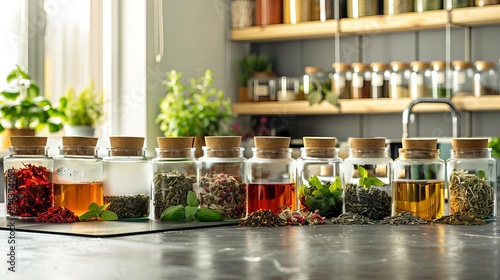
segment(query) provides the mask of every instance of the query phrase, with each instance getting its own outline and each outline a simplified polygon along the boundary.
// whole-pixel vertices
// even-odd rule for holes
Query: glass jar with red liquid
[[[248,194],[247,211],[247,215],[259,210],[270,210],[277,214],[286,209],[297,210],[296,172],[296,160],[291,157],[292,149],[289,148],[290,142],[290,137],[260,136],[254,138],[255,144],[255,148],[252,149],[254,156],[247,161],[247,190]]]

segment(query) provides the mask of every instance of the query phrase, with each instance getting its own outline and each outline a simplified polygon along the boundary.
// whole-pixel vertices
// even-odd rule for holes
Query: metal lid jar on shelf
[[[430,64],[426,62],[416,61],[412,61],[410,64],[411,73],[409,83],[409,94],[411,98],[415,99],[423,97],[430,97],[430,92],[429,88],[431,75]]]
[[[496,171],[496,161],[491,156],[491,148],[488,148],[488,138],[452,138],[451,143],[452,147],[450,157],[447,161],[447,175],[449,194],[450,214],[459,213],[463,215],[472,216],[489,221],[496,219],[497,176]]]
[[[474,96],[478,97],[485,95],[499,95],[499,89],[498,78],[499,80],[498,72],[495,68],[495,63],[488,61],[476,61],[474,64],[474,71],[475,69],[474,75],[473,90]]]
[[[341,99],[347,99],[351,98],[351,91],[352,73],[351,69],[350,64],[346,63],[333,63],[332,65],[334,72],[330,76],[331,83],[332,85],[332,89],[333,93],[337,95]]]
[[[451,91],[452,96],[469,95],[473,95],[473,80],[474,72],[472,68],[472,64],[469,62],[456,60],[452,62],[452,93]]]
[[[351,63],[352,71],[351,96],[352,99],[370,98],[371,78],[369,65],[364,63]]]
[[[375,99],[380,98],[388,98],[389,96],[390,64],[378,62],[374,62],[370,64],[371,70],[370,75],[371,73],[371,97]]]
[[[391,74],[390,72],[389,89],[389,97],[393,99],[409,97],[409,91],[408,87],[410,76],[410,67],[408,63],[398,61],[394,61],[390,63],[390,68]]]
[[[9,155],[5,157],[3,161],[4,169],[6,215],[8,218],[33,219],[54,205],[53,188],[53,159],[48,156],[47,137],[25,136],[10,136],[11,145],[9,148]]]

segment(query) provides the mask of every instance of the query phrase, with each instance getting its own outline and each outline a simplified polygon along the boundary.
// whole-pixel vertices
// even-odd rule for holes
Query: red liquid
[[[247,188],[248,194],[248,214],[249,214],[258,210],[270,210],[277,214],[279,214],[283,209],[288,208],[293,210],[297,210],[297,197],[295,183],[286,183],[282,184],[248,184]]]

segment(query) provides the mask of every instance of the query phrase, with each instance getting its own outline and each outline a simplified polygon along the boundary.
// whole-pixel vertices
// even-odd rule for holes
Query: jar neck
[[[301,148],[301,157],[304,158],[336,158],[338,153],[338,149],[336,148],[323,148],[325,147],[319,148],[308,148],[305,147]]]
[[[258,158],[274,159],[291,158],[292,149],[290,148],[282,148],[268,149],[256,148],[252,148],[253,153],[253,157]]]
[[[492,149],[490,148],[483,148],[481,149],[451,149],[450,154],[451,158],[490,158]]]
[[[378,147],[380,148],[350,148],[348,149],[349,155],[349,157],[358,158],[383,158],[388,157],[388,148],[386,147],[382,147],[384,148]]]
[[[437,149],[408,149],[399,149],[399,157],[403,159],[438,159],[439,157],[440,151]]]
[[[21,147],[11,146],[10,145],[9,150],[11,156],[21,156],[25,155],[30,156],[37,156],[35,155],[44,156],[48,156],[48,153],[49,147],[43,146],[25,147]]]
[[[196,148],[155,148],[156,156],[158,158],[167,158],[171,159],[178,158],[194,158],[195,156],[195,152]]]
[[[111,157],[145,157],[145,149],[143,148],[108,148],[108,156]]]
[[[88,156],[97,157],[99,148],[97,147],[86,147],[82,146],[68,147],[62,146],[64,147],[59,147],[59,154],[62,155],[67,155],[84,156]]]
[[[205,146],[203,148],[202,146],[203,152],[203,157],[214,158],[236,158],[243,157],[243,152],[244,148],[240,147],[217,148],[216,148]]]

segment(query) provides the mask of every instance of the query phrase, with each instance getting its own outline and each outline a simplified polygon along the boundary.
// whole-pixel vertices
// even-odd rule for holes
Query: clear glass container
[[[330,78],[332,86],[332,91],[341,99],[349,99],[351,96],[351,91],[352,73],[350,65],[346,63],[333,63],[332,67],[333,67],[334,71],[331,75]]]
[[[399,157],[394,161],[393,178],[393,205],[392,214],[394,215],[406,211],[427,220],[437,219],[445,215],[446,211],[445,206],[445,163],[439,156],[440,151],[437,148],[437,139],[427,139],[405,138],[402,143],[403,147],[399,151]]]
[[[477,6],[485,6],[489,5],[500,4],[500,0],[476,0],[474,2],[476,7]]]
[[[386,63],[374,62],[370,64],[371,70],[371,97],[375,99],[380,98],[389,98],[389,92],[390,70],[390,65]]]
[[[408,87],[410,76],[410,68],[409,64],[402,62],[398,61],[390,62],[390,68],[391,74],[390,72],[389,91],[389,98],[395,99],[409,97],[409,91]]]
[[[451,80],[447,82],[446,78],[450,79],[451,75],[446,68],[446,61],[433,61],[430,63],[431,71],[431,98],[451,98],[451,90],[447,87],[451,85]],[[448,71],[448,76],[447,74]]]
[[[453,138],[451,141],[452,147],[450,157],[447,161],[447,175],[449,195],[450,214],[458,213],[483,219],[489,221],[496,220],[497,175],[496,172],[496,161],[491,156],[491,148],[488,148],[488,138]]]
[[[414,8],[414,1],[412,0],[384,0],[384,14],[390,16],[396,14],[411,12],[413,12]]]
[[[472,95],[473,89],[473,82],[474,72],[472,66],[470,62],[462,61],[452,61],[452,96]]]
[[[493,62],[485,61],[476,61],[474,64],[474,69],[475,69],[474,73],[473,92],[476,97],[487,95],[499,95],[498,82],[498,73],[495,68],[495,64]]]
[[[367,16],[377,15],[379,9],[378,0],[347,0],[347,13],[349,18],[357,18]]]
[[[349,138],[349,156],[344,160],[343,167],[344,178],[343,199],[343,213],[347,212],[356,213],[367,217],[371,219],[379,220],[391,215],[391,173],[393,160],[389,156],[385,138]]]
[[[275,24],[279,24],[283,23],[283,1],[269,0],[256,0],[255,13],[255,22],[257,26],[263,26]]]
[[[110,203],[108,210],[115,212],[119,219],[130,218],[140,218],[149,217],[151,196],[150,196],[152,177],[153,173],[150,160],[145,157],[144,137],[110,137],[110,142],[111,146],[108,150],[108,156],[103,159],[104,177],[103,185],[104,199],[104,203]]]
[[[246,28],[254,25],[255,11],[255,0],[234,0],[231,4],[231,10],[232,28]]]
[[[324,73],[322,68],[318,67],[309,66],[304,69],[305,74],[303,75],[302,80],[301,89],[304,94],[305,99],[308,99],[310,94],[316,92],[322,93],[323,89],[331,90],[331,82],[325,73]]]
[[[288,24],[295,24],[300,22],[311,21],[311,0],[283,0],[283,23]]]
[[[414,61],[410,63],[410,67],[411,71],[409,83],[409,94],[411,98],[415,99],[425,97],[430,97],[430,92],[429,87],[431,83],[431,77],[430,64],[425,62],[418,61]]]
[[[247,211],[247,215],[259,210],[270,210],[277,214],[281,213],[283,209],[297,210],[296,170],[296,160],[291,157],[292,149],[289,148],[290,141],[290,137],[261,137],[254,137],[256,147],[252,149],[253,153],[253,157],[248,160],[247,165],[248,200]]]
[[[282,76],[284,77],[281,77],[278,85],[277,94],[277,100],[280,101],[287,101],[298,100],[300,97],[300,79],[295,77],[288,77]]]
[[[278,80],[273,73],[263,72],[256,72],[253,76],[248,83],[248,89],[252,97],[253,101],[257,102],[262,101],[276,101],[277,97],[276,97],[278,82]]]
[[[62,136],[62,145],[59,149],[59,155],[54,157],[54,175],[53,179],[54,187],[54,205],[60,207],[64,207],[69,209],[79,216],[87,212],[90,204],[95,203],[99,205],[103,205],[103,161],[98,155],[99,148],[96,145],[99,138],[93,137],[76,137]]]
[[[421,12],[435,10],[443,9],[443,0],[414,0],[414,11],[417,12]]]
[[[10,218],[29,219],[33,219],[54,205],[52,176],[53,174],[53,159],[48,156],[47,137],[12,136],[10,139],[12,144],[9,148],[10,154],[3,159],[4,170],[5,192],[4,200],[6,208],[6,216]]]
[[[205,136],[206,146],[203,147],[203,157],[199,158],[200,163],[199,180],[199,187],[200,206],[210,208],[218,212],[223,215],[225,219],[239,219],[244,218],[246,214],[247,194],[247,186],[245,182],[246,160],[243,156],[244,148],[240,147],[241,141],[241,136]]]
[[[196,148],[193,147],[195,137],[157,137],[158,148],[155,149],[156,153],[156,157],[152,159],[152,168],[153,172],[152,187],[152,219],[161,220],[161,214],[167,207],[179,205],[187,206],[187,196],[189,191],[198,192],[198,162],[195,158],[195,154]]]
[[[301,156],[297,160],[297,178],[299,209],[312,212],[318,209],[321,215],[327,218],[336,217],[342,213],[342,180],[341,169],[342,159],[338,157],[338,148],[335,148],[336,138],[332,137],[304,137],[304,147],[301,148]],[[323,193],[315,194],[320,190],[327,187],[330,192],[326,195]]]
[[[460,8],[465,7],[470,7],[474,6],[474,1],[472,0],[444,0],[444,8],[449,10],[450,9]]]
[[[351,98],[354,99],[370,98],[371,84],[371,77],[369,65],[362,63],[352,63],[351,68],[352,66],[352,73],[351,94]]]
[[[311,20],[314,21],[319,21],[323,22],[327,20],[327,19],[331,19],[334,18],[333,11],[334,0],[311,0]]]

